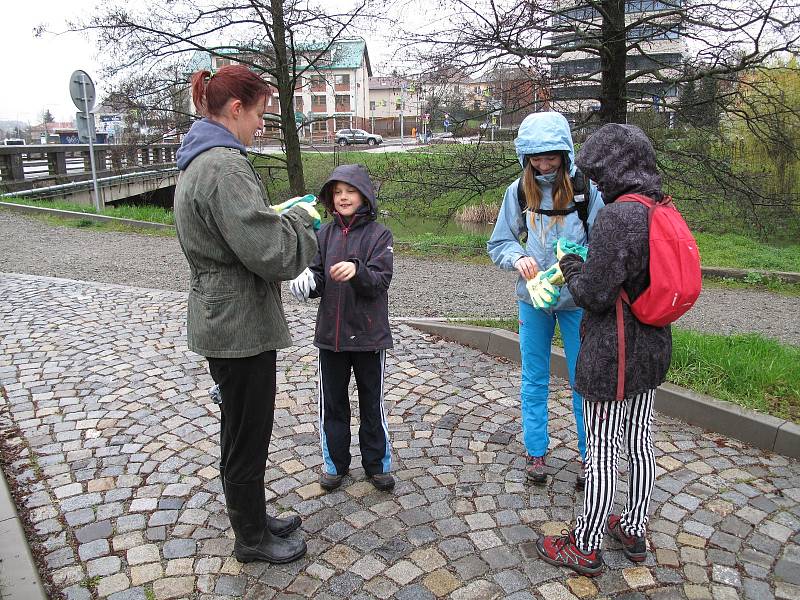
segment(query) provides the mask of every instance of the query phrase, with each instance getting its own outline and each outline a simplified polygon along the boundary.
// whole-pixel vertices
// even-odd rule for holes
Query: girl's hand
[[[356,272],[356,265],[350,261],[343,261],[333,265],[330,269],[330,275],[333,280],[339,282],[343,282],[348,280],[355,276]]]
[[[514,263],[514,266],[521,276],[527,280],[533,279],[539,271],[538,263],[532,258],[527,256],[523,256]]]

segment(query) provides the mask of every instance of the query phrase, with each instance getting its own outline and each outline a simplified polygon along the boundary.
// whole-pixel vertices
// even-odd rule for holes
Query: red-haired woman
[[[220,471],[228,514],[235,536],[234,554],[239,561],[291,562],[306,554],[304,540],[283,537],[300,526],[300,517],[280,519],[267,516],[263,481],[273,422],[276,385],[276,350],[292,344],[281,301],[280,282],[293,279],[309,265],[317,251],[314,223],[320,218],[311,205],[299,203],[280,215],[269,206],[259,177],[245,153],[256,131],[263,127],[263,116],[271,88],[265,81],[242,65],[226,66],[214,74],[201,70],[192,76],[193,102],[204,118],[192,125],[176,155],[180,175],[176,186],[174,212],[179,241],[191,268],[191,286],[188,302],[188,347],[208,359],[210,372],[221,393]]]

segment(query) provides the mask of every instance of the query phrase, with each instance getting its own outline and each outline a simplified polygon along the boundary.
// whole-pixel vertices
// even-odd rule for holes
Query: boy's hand
[[[350,261],[343,261],[333,265],[330,269],[330,275],[333,280],[339,282],[343,282],[348,280],[355,276],[356,272],[356,265]]]
[[[310,296],[310,292],[316,289],[316,286],[313,274],[308,267],[296,278],[288,283],[290,291],[298,301],[306,302]]]

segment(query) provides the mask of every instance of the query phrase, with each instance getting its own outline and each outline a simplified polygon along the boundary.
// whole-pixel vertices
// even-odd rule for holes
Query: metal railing
[[[7,193],[39,187],[62,184],[73,181],[80,181],[91,178],[91,162],[88,144],[52,144],[46,145],[0,146],[0,185]],[[176,154],[179,144],[154,144],[120,145],[98,144],[94,146],[95,152],[95,166],[99,176],[111,176],[163,167],[175,166]]]

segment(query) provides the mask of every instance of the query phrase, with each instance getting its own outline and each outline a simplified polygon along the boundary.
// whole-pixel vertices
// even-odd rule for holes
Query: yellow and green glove
[[[533,304],[536,308],[543,309],[554,306],[558,301],[560,294],[560,289],[551,284],[547,277],[549,271],[541,271],[533,278],[528,281],[526,286],[531,298]]]
[[[559,263],[556,263],[544,272],[544,276],[552,285],[557,286],[561,286],[565,284],[565,279],[561,270]]]
[[[301,197],[296,197],[279,204],[271,206],[278,214],[282,214],[294,206],[304,209],[314,220],[313,226],[315,230],[319,229],[321,225],[321,218],[318,212],[314,207],[318,199],[312,194],[308,194]]]
[[[588,248],[582,245],[569,241],[566,237],[561,237],[553,244],[557,259],[560,261],[563,256],[567,254],[578,254],[585,262],[588,252]]]

